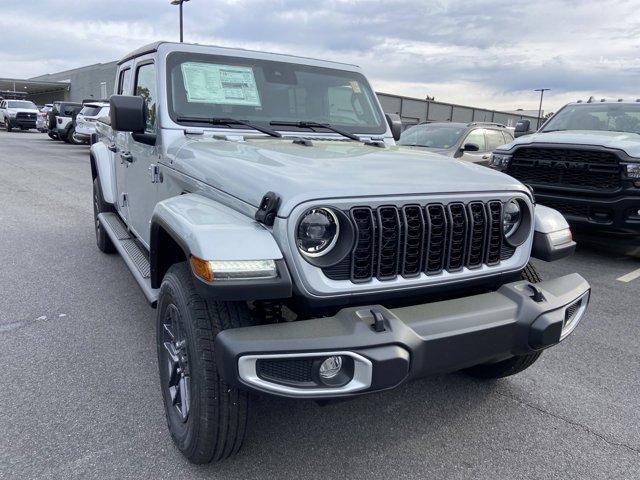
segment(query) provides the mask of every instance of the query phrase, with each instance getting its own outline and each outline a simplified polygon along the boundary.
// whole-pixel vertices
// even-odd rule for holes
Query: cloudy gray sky
[[[571,100],[589,97],[640,97],[640,0],[540,0],[536,1],[492,0],[477,1],[467,0],[333,0],[317,1],[289,0],[192,0],[185,5],[186,41],[273,51],[357,63],[364,68],[376,90],[419,97],[434,96],[439,100],[502,109],[537,108],[538,97],[532,90],[538,87],[552,88],[545,106],[552,110]],[[0,40],[0,77],[28,77],[115,59],[145,43],[161,39],[177,39],[177,9],[166,0],[30,0],[21,2],[4,0],[0,17],[0,32],[11,32]]]

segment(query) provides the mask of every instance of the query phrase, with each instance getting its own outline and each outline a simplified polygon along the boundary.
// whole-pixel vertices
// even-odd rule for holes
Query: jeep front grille
[[[515,151],[507,173],[525,183],[537,185],[564,186],[582,188],[602,191],[615,190],[621,187],[621,170],[618,156],[611,152],[595,150],[530,147],[522,147]]]
[[[365,282],[375,278],[382,281],[395,279],[399,276],[410,278],[421,274],[436,275],[444,271],[457,272],[464,268],[473,269],[486,265],[493,266],[511,257],[516,249],[505,248],[501,229],[502,203],[496,200],[487,202],[473,201],[468,203],[456,202],[447,204],[435,203],[426,205],[382,206],[377,208],[355,207],[345,213],[349,215],[354,225],[355,235],[354,247],[350,254],[337,265],[322,269],[325,275],[332,280],[350,280],[355,283]]]

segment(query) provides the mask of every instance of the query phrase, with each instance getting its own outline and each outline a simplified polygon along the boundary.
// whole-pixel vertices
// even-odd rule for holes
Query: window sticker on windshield
[[[361,90],[358,82],[356,81],[350,81],[350,85],[354,93],[359,94],[361,93]]]
[[[260,100],[252,67],[235,66],[193,62],[186,62],[181,65],[182,74],[187,95],[187,101],[191,103],[208,103],[230,105],[262,106]]]

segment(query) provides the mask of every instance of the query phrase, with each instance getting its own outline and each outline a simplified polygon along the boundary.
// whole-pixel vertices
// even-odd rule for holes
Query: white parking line
[[[617,280],[623,282],[627,283],[632,281],[638,278],[640,278],[640,268],[618,278]]]

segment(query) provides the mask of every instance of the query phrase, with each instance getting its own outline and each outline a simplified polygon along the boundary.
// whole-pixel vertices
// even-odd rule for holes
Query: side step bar
[[[145,295],[151,306],[155,308],[158,298],[159,289],[154,289],[151,287],[150,274],[150,264],[147,254],[128,231],[125,225],[116,213],[99,213],[98,218],[102,227],[109,236],[115,247],[124,260],[129,269]]]

